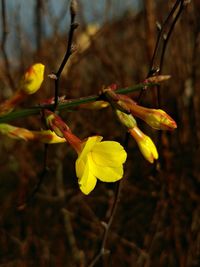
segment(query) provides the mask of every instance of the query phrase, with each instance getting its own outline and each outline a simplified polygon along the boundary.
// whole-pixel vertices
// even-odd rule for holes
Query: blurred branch
[[[156,22],[155,13],[155,1],[153,0],[144,0],[145,16],[145,22],[146,38],[146,42],[148,58],[151,59],[153,52],[155,48],[155,20]]]
[[[55,104],[43,104],[45,105],[41,105],[33,107],[28,109],[24,109],[19,111],[15,111],[0,117],[0,123],[4,123],[10,121],[20,118],[36,115],[40,114],[41,111],[45,109],[53,109]],[[57,110],[65,110],[72,107],[75,107],[81,104],[98,101],[99,99],[99,95],[93,95],[89,96],[76,99],[68,100],[64,101],[66,102],[61,102],[57,104]],[[157,83],[141,83],[132,87],[117,89],[115,92],[119,94],[126,94],[140,90],[145,86],[148,87],[152,87],[157,85]]]
[[[2,37],[1,48],[3,56],[5,69],[5,73],[7,77],[9,84],[12,89],[16,89],[15,86],[15,85],[10,72],[10,66],[6,50],[7,33],[8,33],[7,27],[6,10],[6,4],[5,0],[1,0],[1,6],[2,28]]]
[[[69,243],[71,250],[74,261],[75,262],[77,266],[79,266],[83,267],[84,265],[84,256],[83,251],[80,251],[76,243],[76,241],[72,225],[70,219],[70,214],[65,208],[61,209],[61,213],[63,217],[64,225],[65,230],[67,239]]]
[[[36,0],[35,13],[35,20],[36,28],[35,26],[36,32],[36,43],[37,51],[39,51],[41,46],[42,30],[42,16],[41,9],[42,11],[43,1],[41,0]]]
[[[163,64],[164,57],[169,39],[171,35],[175,25],[183,9],[183,5],[184,1],[182,0],[177,0],[163,24],[164,25],[157,24],[158,29],[159,31],[157,39],[156,44],[150,65],[149,74],[148,72],[148,77],[153,75],[156,71],[157,72],[161,73],[161,71]],[[160,56],[159,58],[159,54],[160,52]]]
[[[73,35],[75,30],[78,26],[77,22],[76,24],[75,22],[75,18],[77,11],[77,4],[76,0],[71,0],[70,9],[71,20],[69,33],[68,36],[68,40],[66,53],[56,74],[54,75],[56,76],[55,81],[55,100],[54,109],[56,109],[58,104],[59,88],[59,82],[61,74],[67,62],[73,51],[72,49],[72,45]]]
[[[43,3],[43,7],[46,17],[47,15],[48,22],[52,27],[53,32],[53,36],[57,36],[58,35],[58,31],[62,22],[66,15],[69,8],[69,6],[70,0],[66,0],[68,1],[64,1],[64,3],[60,12],[59,15],[55,16],[54,8],[51,1],[44,1]]]

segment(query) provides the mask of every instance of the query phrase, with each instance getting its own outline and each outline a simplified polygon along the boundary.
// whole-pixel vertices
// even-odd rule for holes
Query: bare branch
[[[75,18],[77,11],[77,4],[76,0],[71,0],[70,9],[71,21],[70,28],[68,36],[68,40],[66,53],[56,74],[57,78],[55,81],[55,100],[54,109],[56,109],[57,108],[59,92],[59,82],[61,74],[68,60],[72,53],[72,45],[73,35],[75,30],[78,26],[77,22],[76,24],[75,22]]]
[[[183,10],[185,5],[184,0],[177,0],[174,5],[166,19],[162,25],[158,24],[159,31],[154,51],[150,65],[149,71],[147,77],[147,78],[152,76],[156,74],[157,75],[161,74],[166,50],[170,38],[176,24]],[[158,106],[160,106],[160,94],[159,85],[157,88],[157,98]],[[140,101],[146,88],[143,88],[140,93],[138,99],[138,101]]]

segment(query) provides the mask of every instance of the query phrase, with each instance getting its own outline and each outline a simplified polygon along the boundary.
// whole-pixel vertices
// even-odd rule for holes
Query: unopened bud
[[[94,102],[81,104],[78,106],[81,108],[93,110],[99,110],[103,108],[105,108],[109,106],[109,103],[105,101],[103,101],[99,100]]]
[[[29,94],[33,94],[40,88],[44,78],[44,71],[45,67],[44,65],[40,63],[35,63],[37,64],[32,65],[26,72],[21,82],[20,86],[20,90],[29,95]]]
[[[17,127],[9,124],[3,123],[1,124],[0,125],[0,133],[5,135],[13,139],[28,141],[38,141],[40,142],[49,144],[66,142],[67,141],[63,138],[58,137],[55,133],[50,130],[36,131],[31,131],[25,128]]]
[[[172,77],[169,75],[160,75],[156,76],[153,76],[146,79],[145,82],[150,83],[157,83],[165,81],[170,79]]]
[[[144,118],[145,122],[153,128],[159,130],[173,130],[177,128],[177,125],[175,121],[164,111],[160,109],[150,109],[149,112],[147,112],[145,117]]]
[[[78,5],[76,0],[71,0],[70,9],[71,16],[72,14],[73,16],[77,14],[78,6]]]
[[[116,114],[119,120],[126,128],[130,129],[134,128],[137,124],[136,121],[132,115],[133,114],[127,114],[123,112],[119,111],[121,110],[116,110]]]
[[[44,112],[47,126],[53,131],[60,137],[63,138],[64,136],[63,132],[67,130],[68,130],[68,128],[66,124],[61,120],[59,116],[58,116],[54,113],[48,110],[45,110]]]
[[[157,159],[158,159],[158,153],[155,145],[149,136],[145,135],[138,127],[134,127],[134,128],[129,130],[129,131],[131,135],[135,140],[136,141],[141,152],[145,159],[151,163],[155,162],[153,161]]]

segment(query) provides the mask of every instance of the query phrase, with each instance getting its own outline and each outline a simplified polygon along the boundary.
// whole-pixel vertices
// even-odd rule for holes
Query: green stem
[[[53,109],[54,105],[55,104],[44,104],[46,105],[41,105],[30,108],[17,111],[14,111],[10,113],[0,116],[0,123],[4,123],[17,119],[34,115],[39,115],[42,110],[47,109]],[[64,102],[60,102],[57,107],[57,110],[62,110],[77,106],[81,104],[92,102],[99,100],[99,95],[93,95],[89,96],[76,99],[69,100]],[[153,83],[141,83],[131,87],[118,89],[114,91],[119,94],[126,94],[140,90],[145,87],[152,87],[157,85],[159,84]]]

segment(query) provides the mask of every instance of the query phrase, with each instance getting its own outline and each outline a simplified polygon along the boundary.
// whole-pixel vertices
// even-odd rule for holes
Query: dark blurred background
[[[171,79],[160,86],[160,97],[161,107],[176,120],[178,127],[174,132],[160,132],[152,130],[142,122],[138,121],[140,128],[153,139],[157,146],[160,157],[158,162],[152,165],[145,161],[139,152],[134,140],[129,139],[128,154],[120,201],[108,238],[106,246],[111,253],[101,258],[95,266],[135,267],[200,267],[200,177],[199,173],[200,103],[200,4],[198,0],[193,0],[184,9],[178,21],[167,46],[162,73],[172,75]],[[85,196],[79,191],[74,166],[76,156],[68,144],[49,145],[47,161],[48,169],[40,189],[25,209],[21,210],[17,208],[31,193],[43,170],[44,145],[13,140],[1,134],[0,145],[0,266],[57,266],[78,266],[83,267],[88,266],[99,249],[104,229],[101,222],[109,219],[115,193],[116,184],[98,183],[94,191],[89,196]],[[72,98],[80,97],[98,93],[101,88],[114,83],[120,88],[134,85],[144,80],[148,73],[157,35],[156,22],[163,23],[176,1],[164,1],[143,0],[139,1],[118,1],[114,0],[96,1],[83,1],[79,2],[77,21],[81,24],[73,37],[78,49],[70,59],[61,75],[60,94]],[[6,49],[9,62],[9,69],[5,64],[5,58],[1,54],[0,69],[0,100],[3,101],[12,95],[22,75],[27,67],[35,62],[41,62],[46,65],[45,81],[40,91],[20,106],[30,107],[54,95],[54,83],[46,75],[58,69],[66,49],[67,35],[69,28],[69,1],[45,1],[41,0],[29,1],[10,1],[6,2],[7,34]],[[77,110],[62,111],[60,115],[80,139],[95,134],[103,135],[105,140],[116,140],[123,144],[125,129],[117,122],[111,109],[97,111]],[[28,118],[12,121],[12,124],[34,130],[44,127],[40,116],[32,116]],[[154,90],[149,89],[142,97],[141,104],[145,106],[155,108],[157,104]],[[136,100],[139,92],[130,95]]]

